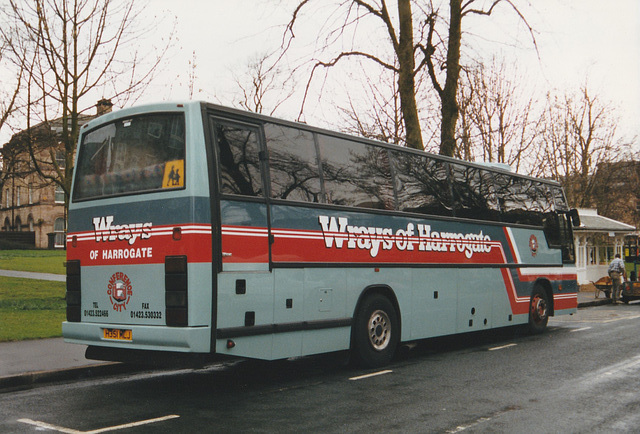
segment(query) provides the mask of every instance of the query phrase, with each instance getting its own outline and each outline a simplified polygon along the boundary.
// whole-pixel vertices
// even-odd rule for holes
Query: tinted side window
[[[496,221],[500,221],[500,207],[493,186],[493,178],[490,172],[478,168],[456,164],[451,164],[451,173],[452,187],[456,209],[456,216],[460,217],[481,219],[485,220]]]
[[[510,176],[503,174],[496,174],[495,178],[496,191],[498,195],[503,213],[503,220],[510,223],[515,223],[535,225],[542,225],[544,220],[545,214],[552,212],[552,199],[544,184],[531,180]]]
[[[252,127],[222,122],[214,121],[215,142],[218,149],[219,155],[220,191],[224,194],[238,194],[252,196],[259,196],[263,192],[260,172],[259,145],[257,129]]]
[[[264,129],[269,156],[269,162],[271,185],[271,196],[274,198],[314,202],[319,202],[321,193],[317,154],[312,134],[308,132],[273,124],[265,124]]]
[[[542,183],[538,182],[534,182],[534,184],[536,195],[535,199],[540,212],[546,214],[550,213],[554,211],[554,199],[552,190],[546,185]]]
[[[562,188],[554,186],[549,187],[551,196],[554,204],[554,209],[560,211],[568,211],[569,207],[564,194]]]
[[[381,209],[395,209],[395,203],[388,156],[386,149],[328,136],[318,135],[322,164],[322,168],[327,202],[332,204]]]
[[[575,263],[575,249],[573,241],[573,234],[571,228],[571,224],[570,220],[566,214],[560,214],[552,213],[546,215],[544,222],[544,230],[549,246],[561,249],[562,257],[564,263]]]
[[[405,211],[436,215],[453,216],[453,205],[448,175],[448,168],[446,163],[439,160],[432,160],[420,155],[392,151],[396,177],[398,196],[398,206],[400,210]]]

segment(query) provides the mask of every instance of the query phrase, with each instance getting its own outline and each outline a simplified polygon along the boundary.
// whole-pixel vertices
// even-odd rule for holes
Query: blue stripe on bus
[[[93,221],[94,217],[114,216],[113,223],[118,225],[142,222],[152,222],[154,226],[167,225],[173,225],[183,223],[194,223],[211,224],[210,199],[203,197],[176,197],[165,199],[142,200],[132,203],[119,203],[115,200],[88,202],[84,202],[82,207],[71,206],[68,233],[81,232],[94,230]],[[84,206],[91,202],[91,206]]]

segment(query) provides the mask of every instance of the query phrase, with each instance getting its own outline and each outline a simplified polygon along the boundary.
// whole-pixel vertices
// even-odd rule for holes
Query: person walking
[[[612,282],[612,291],[611,293],[612,303],[616,304],[619,300],[622,281],[622,278],[626,279],[626,275],[624,262],[621,259],[620,254],[616,254],[614,260],[612,260],[610,264],[608,269],[608,273],[611,278]]]

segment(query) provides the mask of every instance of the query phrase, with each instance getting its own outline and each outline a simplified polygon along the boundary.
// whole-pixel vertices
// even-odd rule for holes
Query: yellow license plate
[[[132,341],[132,330],[124,329],[103,329],[103,337],[106,339]]]

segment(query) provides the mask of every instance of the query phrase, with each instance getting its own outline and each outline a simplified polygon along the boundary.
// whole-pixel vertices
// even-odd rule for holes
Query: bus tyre
[[[396,311],[387,297],[379,294],[374,294],[365,298],[357,309],[352,333],[353,355],[356,362],[360,365],[371,368],[380,367],[389,363],[393,357],[399,341],[399,323]]]
[[[533,290],[530,301],[529,312],[529,331],[534,334],[542,333],[546,328],[549,317],[549,308],[548,297],[545,291],[541,287],[536,285]]]

